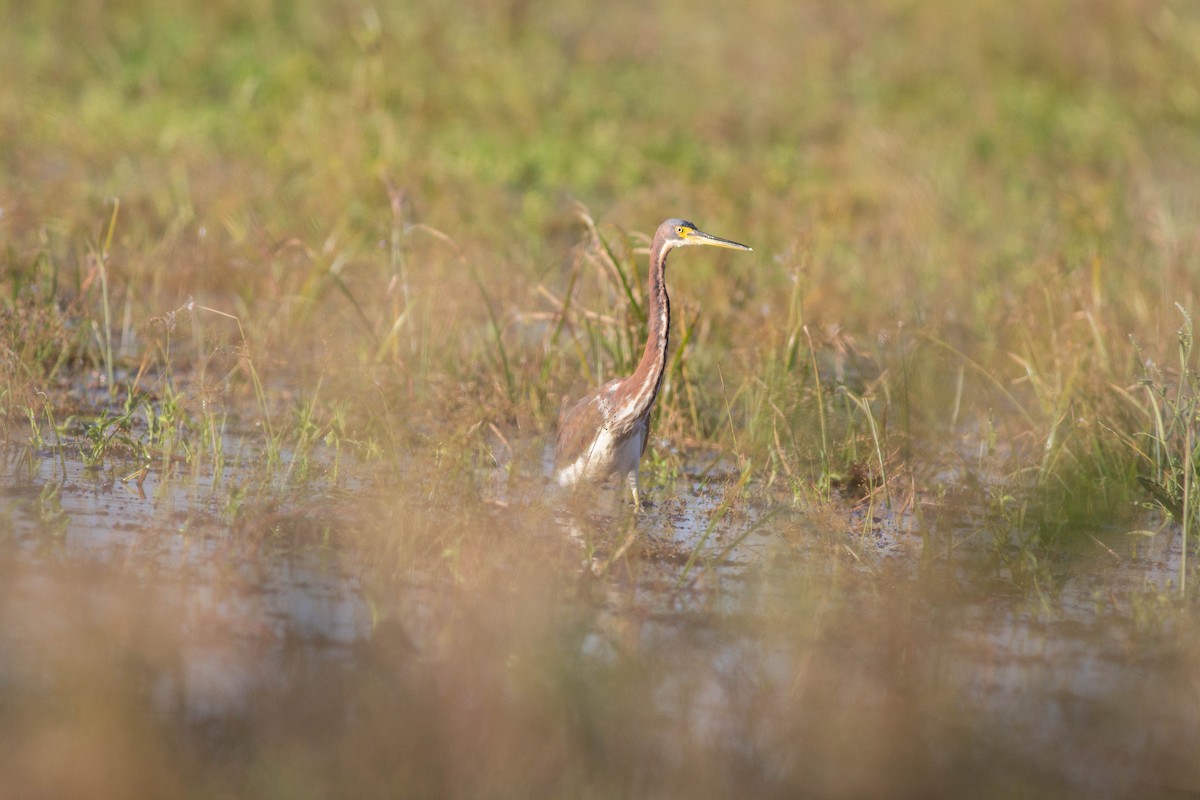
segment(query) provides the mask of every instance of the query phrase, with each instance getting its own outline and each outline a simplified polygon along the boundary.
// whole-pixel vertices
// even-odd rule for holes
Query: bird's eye
[[[682,226],[677,226],[676,231],[677,235],[681,236],[681,237],[685,235],[686,228]]]

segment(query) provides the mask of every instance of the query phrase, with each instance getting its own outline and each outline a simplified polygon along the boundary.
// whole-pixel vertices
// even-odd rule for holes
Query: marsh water
[[[311,481],[298,499],[280,502],[270,523],[247,531],[227,506],[240,469],[147,471],[116,461],[90,470],[71,450],[12,447],[0,462],[0,615],[0,706],[10,738],[2,764],[11,788],[55,786],[66,794],[101,775],[128,795],[164,790],[204,795],[253,789],[260,770],[313,796],[388,794],[487,795],[490,752],[512,753],[514,735],[554,749],[562,737],[635,775],[646,766],[622,746],[649,753],[666,773],[703,774],[702,761],[722,761],[722,780],[757,793],[832,797],[971,792],[1055,796],[1182,796],[1200,790],[1194,755],[1200,723],[1200,649],[1175,626],[1173,589],[1180,576],[1180,537],[1177,528],[1099,530],[1021,580],[1012,561],[997,560],[994,527],[978,504],[942,502],[938,514],[864,504],[841,523],[801,513],[786,497],[739,499],[739,473],[719,460],[651,492],[655,504],[636,517],[610,492],[582,500],[549,494],[532,458],[528,475],[510,464],[479,476],[485,499],[465,512],[467,524],[502,536],[483,580],[462,577],[469,564],[381,578],[369,545],[345,546],[338,528],[384,524],[403,536],[407,508],[370,523],[359,512],[389,493],[367,480]],[[401,764],[424,752],[435,764],[410,763],[399,783],[363,781],[375,760],[339,757],[355,780],[304,779],[306,753],[329,735],[350,753],[393,751]],[[534,794],[550,767],[535,759],[502,768],[535,773]],[[510,582],[550,586],[514,602]],[[228,449],[258,458],[251,442],[234,439]],[[436,521],[442,500],[419,512]],[[180,775],[205,775],[184,790]],[[104,766],[81,757],[98,753],[111,760]]]

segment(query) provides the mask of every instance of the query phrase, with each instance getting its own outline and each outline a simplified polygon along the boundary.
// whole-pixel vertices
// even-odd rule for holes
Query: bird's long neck
[[[670,318],[669,299],[665,282],[665,267],[669,246],[664,238],[656,236],[651,247],[649,277],[648,312],[648,324],[649,332],[643,353],[632,376],[623,383],[615,404],[615,410],[622,419],[617,421],[627,420],[631,423],[647,414],[654,402],[660,387],[665,368],[668,346]]]

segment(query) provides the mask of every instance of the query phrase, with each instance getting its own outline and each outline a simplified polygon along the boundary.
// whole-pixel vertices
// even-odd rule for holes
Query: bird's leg
[[[643,509],[639,493],[639,489],[638,470],[635,468],[628,473],[626,477],[627,482],[633,497],[633,503],[635,511],[639,511]]]

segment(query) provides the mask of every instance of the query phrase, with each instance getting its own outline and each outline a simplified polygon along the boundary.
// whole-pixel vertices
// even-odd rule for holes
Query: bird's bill
[[[692,230],[687,237],[688,244],[705,245],[745,251],[752,251],[751,247],[743,244],[711,235],[698,230]]]

